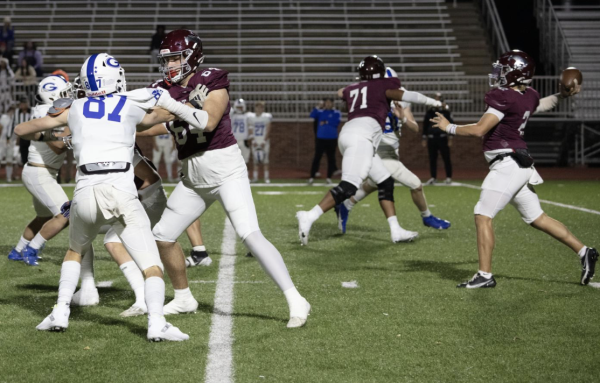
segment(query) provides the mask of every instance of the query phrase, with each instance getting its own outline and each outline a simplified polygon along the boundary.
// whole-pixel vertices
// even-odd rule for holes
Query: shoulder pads
[[[66,110],[70,108],[74,100],[70,98],[62,98],[53,102],[53,104],[48,111],[48,115],[54,117],[55,117],[61,114]]]

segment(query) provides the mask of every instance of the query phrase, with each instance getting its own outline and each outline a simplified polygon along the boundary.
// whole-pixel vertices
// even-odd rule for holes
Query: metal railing
[[[540,30],[540,37],[541,47],[540,52],[541,60],[552,64],[556,73],[568,67],[571,60],[572,54],[566,38],[550,0],[535,0],[534,8],[538,26]]]
[[[575,137],[574,154],[575,160],[575,164],[584,165],[592,163],[600,163],[600,141],[597,140],[600,138],[600,131],[587,126],[582,122],[580,126],[580,132]],[[592,139],[592,143],[586,147],[586,137],[595,137],[596,141]]]
[[[256,101],[266,101],[268,110],[278,121],[309,121],[308,116],[313,108],[325,97],[335,98],[337,90],[355,81],[354,75],[345,73],[332,75],[288,74],[279,74],[271,76],[255,76],[243,74],[230,74],[230,99],[245,98],[251,110]],[[402,85],[408,89],[432,96],[437,92],[441,92],[456,119],[473,121],[479,119],[486,109],[484,97],[489,88],[487,76],[466,76],[456,75],[434,76],[422,76],[400,75]],[[586,79],[582,93],[571,99],[562,101],[554,111],[535,115],[531,120],[564,121],[600,121],[600,98],[595,91],[586,92],[585,87],[600,87],[600,78],[596,79]],[[554,76],[536,76],[532,87],[538,90],[542,97],[556,93],[558,78]],[[148,86],[161,77],[159,74],[129,75],[126,87],[130,90]],[[33,99],[33,87],[26,88],[22,83],[13,83],[12,88],[13,100],[25,95]],[[425,114],[425,106],[413,104],[412,109],[416,116]],[[345,108],[341,100],[336,100],[336,106],[344,112]]]
[[[499,57],[501,54],[510,50],[508,42],[505,35],[504,29],[497,10],[494,0],[481,0],[481,6],[482,16],[491,39],[492,44],[496,52],[496,57]]]

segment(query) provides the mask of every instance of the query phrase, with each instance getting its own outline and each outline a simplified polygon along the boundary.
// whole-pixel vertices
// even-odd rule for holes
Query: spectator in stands
[[[36,93],[37,81],[36,72],[33,66],[31,66],[25,58],[19,61],[20,65],[17,69],[15,73],[15,80],[21,83],[22,88],[24,92],[30,100],[34,100],[37,92]]]
[[[24,44],[23,49],[19,54],[18,61],[20,64],[23,59],[26,59],[29,64],[35,69],[37,77],[43,77],[43,58],[41,52],[37,50],[36,44],[30,41]]]
[[[160,46],[162,41],[166,35],[165,30],[166,29],[164,25],[157,25],[156,29],[156,33],[152,37],[150,46],[151,64],[158,64],[158,57]]]
[[[429,156],[431,178],[424,184],[429,185],[437,183],[437,164],[438,152],[440,153],[444,162],[446,175],[445,183],[450,184],[452,176],[452,167],[450,155],[450,148],[452,145],[452,140],[445,132],[438,128],[433,128],[430,119],[436,116],[436,112],[443,114],[445,118],[454,124],[449,108],[444,102],[441,108],[430,108],[426,113],[423,124],[423,135],[422,146],[428,148]],[[436,93],[435,99],[443,102],[441,93]]]
[[[7,46],[5,42],[0,42],[0,58],[3,58],[7,60],[11,69],[13,66],[13,61],[12,52],[10,52],[7,50]]]
[[[4,42],[6,45],[6,51],[12,55],[12,51],[14,50],[15,38],[14,32],[14,28],[11,24],[11,20],[8,16],[4,18],[4,24],[0,33],[0,42]]]
[[[15,75],[9,65],[9,61],[5,58],[0,58],[0,114],[7,113],[9,108],[12,103],[12,84],[13,84]]]
[[[333,108],[333,99],[326,97],[323,101],[323,109],[314,108],[310,115],[316,122],[317,128],[315,147],[315,154],[311,169],[309,184],[312,184],[320,165],[320,161],[324,152],[327,156],[328,161],[327,178],[327,183],[332,184],[331,178],[336,169],[336,161],[335,157],[336,153],[338,135],[338,131],[341,121],[341,112]]]

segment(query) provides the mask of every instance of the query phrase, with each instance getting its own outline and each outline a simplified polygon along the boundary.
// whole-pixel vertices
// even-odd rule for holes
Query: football
[[[575,85],[574,80],[577,80],[577,82],[580,86],[582,83],[582,72],[574,67],[570,67],[563,70],[560,79],[560,88],[561,92],[567,92],[572,89]]]

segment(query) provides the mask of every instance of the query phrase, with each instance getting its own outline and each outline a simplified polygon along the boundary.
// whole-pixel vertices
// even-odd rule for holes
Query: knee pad
[[[386,200],[393,202],[394,202],[394,195],[393,197],[394,189],[394,183],[393,179],[390,177],[385,180],[377,185],[378,189],[378,197],[379,201]]]
[[[338,185],[330,190],[333,197],[336,205],[340,204],[347,199],[351,197],[356,193],[357,187],[350,183],[346,181],[341,181]]]

